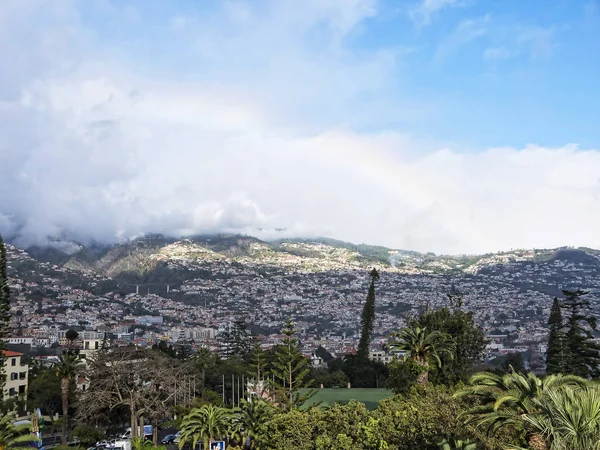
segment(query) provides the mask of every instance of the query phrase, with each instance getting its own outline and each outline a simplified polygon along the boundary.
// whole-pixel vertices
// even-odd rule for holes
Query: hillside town
[[[66,331],[73,328],[81,334],[83,349],[96,347],[106,338],[114,345],[149,347],[163,341],[173,345],[185,345],[193,348],[206,347],[216,352],[220,351],[222,334],[234,320],[244,321],[265,349],[278,343],[281,326],[288,317],[295,321],[305,355],[312,357],[319,345],[337,357],[355,352],[359,337],[359,321],[368,286],[368,263],[344,265],[339,249],[318,244],[295,244],[296,249],[338,255],[330,259],[307,258],[271,253],[269,259],[246,255],[236,259],[219,255],[199,258],[181,251],[168,255],[163,246],[158,253],[177,278],[128,284],[104,274],[36,260],[26,251],[9,245],[7,266],[13,299],[11,304],[13,337],[9,340],[12,349],[45,355],[64,341]],[[375,358],[386,360],[384,345],[390,332],[402,327],[406,319],[426,309],[448,305],[448,293],[462,296],[462,307],[473,312],[476,320],[487,332],[489,341],[487,355],[489,359],[511,352],[522,352],[535,368],[545,350],[547,335],[546,323],[553,297],[563,289],[588,290],[597,312],[600,289],[600,259],[596,255],[577,250],[555,251],[554,258],[540,261],[532,250],[483,257],[463,270],[448,271],[448,263],[439,258],[424,268],[405,256],[402,265],[379,265],[381,277],[377,283],[375,329],[371,349]],[[430,267],[446,268],[435,273]],[[170,244],[172,253],[178,244]]]

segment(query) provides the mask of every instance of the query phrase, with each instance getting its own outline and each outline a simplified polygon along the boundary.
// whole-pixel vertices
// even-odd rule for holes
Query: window
[[[17,359],[16,358],[12,358],[11,365],[12,366],[16,366]]]
[[[27,373],[25,372],[20,372],[19,375],[19,379],[22,380],[26,379]]]
[[[11,372],[10,379],[13,380],[17,380],[18,376],[18,373],[14,372],[12,374]]]
[[[99,348],[99,343],[97,340],[95,343],[95,349],[98,350]]]
[[[85,343],[85,349],[88,350],[89,348],[90,343],[91,342],[87,341]]]
[[[19,388],[19,394],[25,394],[26,392],[26,385],[20,385]]]
[[[9,391],[9,396],[11,396],[11,397],[15,395],[15,388],[10,388]]]

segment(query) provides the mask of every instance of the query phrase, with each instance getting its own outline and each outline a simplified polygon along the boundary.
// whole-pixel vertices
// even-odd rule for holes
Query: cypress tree
[[[565,334],[563,330],[563,321],[561,309],[558,299],[555,297],[553,302],[548,321],[549,333],[548,344],[546,354],[546,373],[549,374],[565,373]]]
[[[376,269],[373,268],[369,275],[371,279],[366,302],[363,309],[361,317],[361,334],[357,352],[358,359],[368,360],[370,344],[372,337],[374,325],[375,311],[375,282],[379,279],[379,275]]]
[[[6,268],[6,264],[7,254],[5,245],[0,235],[0,394],[4,392],[5,380],[6,379],[4,365],[6,359],[2,351],[6,349],[6,340],[8,339],[10,332],[10,292]],[[0,397],[0,401],[2,400],[3,394]]]
[[[596,319],[591,313],[590,301],[583,297],[590,292],[579,290],[572,291],[563,290],[564,299],[562,308],[566,310],[567,314],[566,320],[567,324],[567,329],[565,343],[566,356],[565,363],[565,368],[568,373],[585,378],[600,377],[600,346],[592,341],[593,335],[593,331],[597,329]]]

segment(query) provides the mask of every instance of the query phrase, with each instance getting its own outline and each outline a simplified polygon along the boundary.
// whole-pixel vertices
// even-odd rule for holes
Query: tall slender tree
[[[291,320],[288,318],[281,332],[285,337],[280,345],[276,348],[275,359],[272,364],[273,366],[271,371],[275,378],[276,388],[276,396],[278,401],[284,409],[289,410],[304,404],[306,400],[313,396],[315,392],[311,391],[305,394],[301,394],[302,389],[311,387],[313,380],[307,378],[310,371],[309,360],[302,353],[299,341],[296,337],[296,331]]]
[[[565,367],[569,373],[585,378],[600,377],[600,346],[593,341],[593,333],[597,328],[596,318],[592,314],[589,300],[583,297],[590,292],[579,290],[572,291],[563,290],[564,300],[561,307],[567,311],[566,323],[567,321],[566,343],[567,357],[565,363]]]
[[[0,401],[3,396],[5,381],[6,380],[4,367],[6,358],[3,352],[6,348],[6,343],[10,333],[10,291],[9,287],[6,266],[7,255],[6,248],[0,234],[0,395]]]
[[[220,335],[221,345],[221,354],[225,360],[236,356],[244,359],[251,353],[252,349],[251,344],[252,340],[250,331],[248,330],[246,322],[242,319],[237,319],[230,323],[225,331]]]
[[[549,374],[565,373],[565,335],[562,314],[559,301],[557,297],[555,297],[553,302],[548,321],[549,333],[548,344],[546,354],[546,373]]]
[[[69,396],[71,389],[71,384],[76,376],[81,363],[78,356],[78,352],[74,350],[69,350],[60,355],[58,363],[56,367],[56,374],[61,380],[61,388],[62,410],[63,414],[62,419],[62,432],[61,441],[62,445],[67,445],[68,438],[69,418]]]
[[[267,358],[266,352],[261,348],[258,341],[254,344],[250,359],[248,375],[253,379],[254,387],[257,394],[261,397],[266,389],[268,381]]]
[[[374,325],[375,311],[375,282],[379,279],[379,275],[376,269],[373,268],[369,275],[371,280],[365,305],[364,306],[361,317],[361,334],[359,344],[358,343],[357,355],[360,359],[367,360],[369,357],[370,344],[372,337]]]

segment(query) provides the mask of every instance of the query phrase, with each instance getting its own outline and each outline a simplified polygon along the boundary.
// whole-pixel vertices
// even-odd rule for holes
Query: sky
[[[260,238],[323,236],[402,249],[454,254],[491,252],[520,248],[550,248],[567,245],[600,248],[600,71],[600,4],[598,0],[246,0],[0,0],[0,233],[22,246],[44,242],[50,237],[114,243],[152,232],[175,236],[220,232],[251,234]]]

